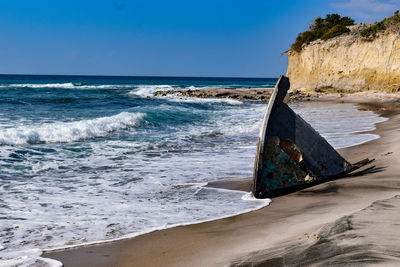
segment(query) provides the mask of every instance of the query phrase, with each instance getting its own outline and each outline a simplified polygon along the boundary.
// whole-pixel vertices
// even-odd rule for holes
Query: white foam
[[[170,99],[168,100],[176,102],[195,103],[225,103],[231,105],[242,105],[243,103],[242,101],[234,99],[228,98],[204,98],[188,97],[184,97],[176,95],[169,95],[164,98]]]
[[[155,96],[158,98],[164,98],[174,102],[197,103],[226,103],[230,105],[241,105],[244,103],[239,100],[228,98],[203,98],[191,97],[181,96],[177,94],[170,94],[166,96]],[[174,86],[170,85],[141,85],[143,86],[138,86],[138,88],[128,93],[130,95],[141,96],[139,97],[149,98],[154,97],[154,93],[158,91],[163,91],[174,90]],[[179,89],[181,90],[196,90],[199,88],[192,86],[184,88]]]
[[[221,216],[200,220],[186,221],[186,222],[170,224],[166,223],[161,226],[155,227],[150,228],[143,231],[125,235],[117,238],[105,240],[101,240],[92,242],[88,242],[77,245],[71,246],[64,246],[53,248],[51,250],[57,250],[90,245],[99,244],[131,238],[137,237],[151,232],[163,230],[181,226],[194,225],[227,218],[254,211],[261,209],[269,205],[273,201],[270,199],[256,199],[251,192],[246,192],[235,190],[225,189],[221,188],[205,187],[207,183],[201,183],[194,187],[200,186],[196,191],[196,195],[201,190],[206,190],[226,192],[234,192],[241,195],[241,200],[245,201],[257,203],[257,206]],[[190,182],[188,185],[192,185]],[[50,249],[46,251],[51,251]]]
[[[26,84],[18,84],[0,85],[1,88],[11,87],[22,88],[53,88],[74,89],[109,89],[126,88],[130,88],[133,86],[131,85],[87,85],[75,84],[70,82],[68,83],[57,83],[37,84],[28,83]]]
[[[239,100],[228,98],[203,98],[191,97],[181,96],[177,94],[169,94],[166,96],[156,96],[156,98],[162,98],[167,99],[171,101],[177,102],[192,103],[225,103],[231,105],[241,105],[244,103]],[[174,85],[142,85],[127,94],[132,95],[139,96],[145,98],[150,98],[155,97],[154,93],[158,91],[164,91],[175,90]],[[180,90],[196,90],[200,87],[188,86],[190,87],[180,88]]]
[[[14,266],[22,267],[26,267],[33,266],[37,264],[37,260],[43,252],[39,249],[35,248],[31,249],[27,249],[18,251],[10,252],[7,253],[7,258],[5,259],[1,257],[0,258],[0,266],[3,267],[16,267]]]
[[[75,245],[54,247],[50,250],[45,250],[47,251],[71,248],[89,245],[107,243],[105,242],[116,241],[135,237],[152,232],[176,227],[203,223],[215,220],[222,219],[261,209],[267,206],[271,203],[271,199],[257,199],[253,197],[251,192],[248,193],[241,191],[209,187],[204,187],[208,183],[184,183],[176,186],[188,186],[195,189],[195,194],[198,194],[201,190],[212,191],[219,191],[228,193],[238,194],[243,201],[258,203],[250,208],[248,208],[234,212],[230,212],[227,214],[221,216],[204,219],[191,220],[178,223],[164,223],[161,225],[144,229],[140,231],[114,238],[105,240],[100,240],[89,242],[82,242],[78,245]],[[40,261],[51,267],[57,267],[62,266],[62,263],[54,259],[39,257],[43,253],[38,249],[28,249],[30,250],[25,250],[8,253],[7,257],[12,259],[0,261],[0,266],[30,266]],[[90,226],[94,228],[94,225]]]
[[[262,201],[268,202],[268,204],[273,200],[269,199],[259,199],[255,198],[254,194],[252,192],[248,192],[248,193],[242,196],[242,200],[255,201],[259,201],[264,202]]]
[[[30,143],[47,143],[70,142],[84,139],[100,137],[104,136],[111,132],[137,125],[144,116],[142,113],[137,113],[121,112],[123,113],[108,117],[103,117],[90,120],[84,120],[72,122],[61,122],[37,124],[26,126],[20,126],[12,128],[1,129],[0,136],[0,144],[19,145]]]
[[[322,136],[326,138],[331,145],[336,149],[358,145],[378,138],[379,136],[374,134],[364,133],[375,129],[375,124],[388,120],[387,118],[381,117],[370,111],[358,111],[356,105],[348,103],[335,104],[331,103],[307,102],[299,102],[290,104],[293,109],[316,129]]]
[[[173,90],[173,86],[171,85],[140,85],[134,90],[133,90],[127,94],[143,97],[145,98],[149,97],[153,97],[155,92],[158,91],[162,91]]]
[[[49,258],[39,257],[37,258],[40,262],[41,261],[47,265],[47,266],[52,267],[62,267],[63,265],[63,263],[62,262]]]

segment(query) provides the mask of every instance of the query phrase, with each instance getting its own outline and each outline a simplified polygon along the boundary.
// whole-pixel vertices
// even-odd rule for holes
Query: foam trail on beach
[[[9,256],[11,256],[14,258],[8,260],[0,261],[0,266],[5,267],[13,267],[17,266],[20,267],[41,266],[56,267],[60,267],[64,265],[60,262],[56,260],[48,258],[44,258],[40,257],[42,253],[43,252],[39,249],[34,248],[36,249],[32,249],[21,251],[17,251],[13,252],[14,256],[10,253]]]
[[[375,129],[375,124],[388,120],[387,118],[381,117],[370,111],[355,111],[358,107],[349,103],[332,104],[330,103],[320,103],[316,102],[312,103],[302,102],[290,104],[293,109],[316,129],[336,149],[357,145],[379,138],[378,135],[368,133],[364,133]]]
[[[187,221],[180,223],[169,224],[167,223],[161,226],[153,227],[146,229],[146,230],[129,234],[112,239],[94,241],[86,243],[79,244],[79,246],[84,246],[89,245],[98,244],[121,240],[129,238],[133,238],[138,236],[152,232],[157,231],[163,230],[175,227],[184,226],[203,223],[226,218],[258,210],[263,208],[269,205],[273,201],[267,198],[263,199],[259,199],[255,198],[251,192],[246,192],[234,190],[218,188],[209,187],[205,187],[207,184],[195,185],[198,188],[195,193],[196,194],[200,193],[201,190],[208,190],[229,193],[237,194],[241,200],[257,204],[255,206],[249,209],[243,210],[239,212],[228,214],[222,216],[209,219],[199,220]],[[51,250],[57,250],[71,248],[76,247],[76,244],[71,246],[65,246],[55,247]]]

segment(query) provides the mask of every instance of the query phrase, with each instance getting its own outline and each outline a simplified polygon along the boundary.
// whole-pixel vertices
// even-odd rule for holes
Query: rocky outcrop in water
[[[256,100],[267,101],[269,98],[274,88],[215,88],[209,87],[211,88],[205,88],[194,90],[181,90],[157,91],[153,94],[156,96],[160,96],[175,95],[181,97],[186,97],[209,98],[230,98],[240,100]]]

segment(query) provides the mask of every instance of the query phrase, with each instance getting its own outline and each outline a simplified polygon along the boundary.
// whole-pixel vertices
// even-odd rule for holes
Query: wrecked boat
[[[252,192],[256,198],[261,198],[274,197],[295,191],[310,186],[343,176],[371,162],[370,160],[366,159],[353,165],[347,161],[309,124],[292,110],[287,104],[286,96],[290,86],[289,78],[281,75],[270,98],[262,123],[258,140],[254,167]]]

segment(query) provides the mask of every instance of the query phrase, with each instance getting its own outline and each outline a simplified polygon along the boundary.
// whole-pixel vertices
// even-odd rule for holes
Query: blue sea
[[[199,99],[174,96],[153,96],[154,91],[176,89],[185,90],[206,87],[241,88],[272,88],[278,79],[222,78],[133,77],[0,75],[0,266],[27,266],[44,261],[39,256],[44,250],[129,237],[159,229],[211,220],[259,209],[269,204],[269,200],[254,200],[249,193],[204,187],[208,182],[233,178],[238,179],[251,177],[258,133],[266,103],[254,101],[242,101],[231,99]],[[290,104],[302,117],[310,123],[336,148],[356,145],[379,137],[365,132],[373,130],[376,123],[385,120],[369,111],[359,111],[353,104],[335,104],[312,102]]]

